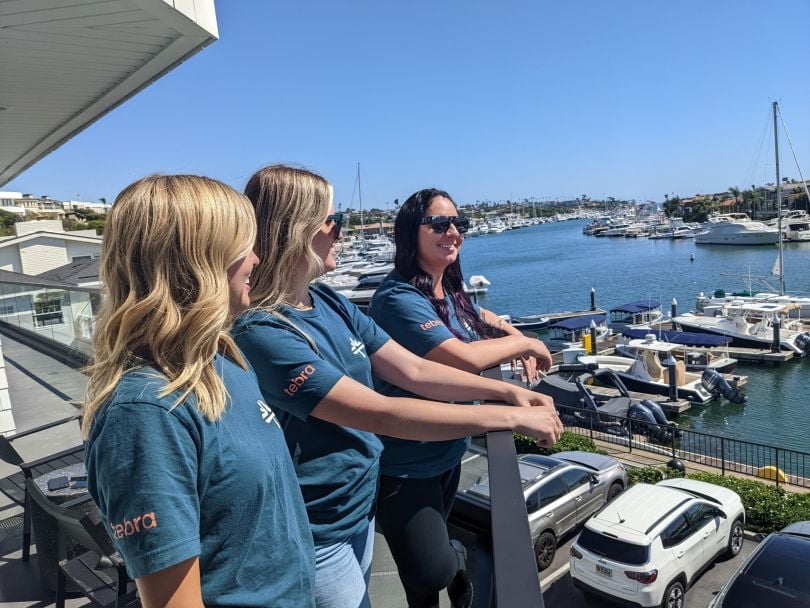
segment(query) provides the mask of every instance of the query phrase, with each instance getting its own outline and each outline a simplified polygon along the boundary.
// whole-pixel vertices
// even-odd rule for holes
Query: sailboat
[[[778,234],[778,251],[776,259],[769,275],[752,275],[749,268],[749,275],[731,275],[746,280],[746,289],[742,292],[728,292],[718,288],[711,297],[699,292],[697,297],[696,310],[705,314],[718,314],[726,306],[734,302],[746,304],[769,304],[792,305],[789,309],[789,316],[810,319],[810,297],[801,297],[785,293],[784,248],[785,233],[783,225],[778,129],[778,119],[781,115],[778,106],[778,102],[772,101],[776,175],[776,201],[777,215],[776,226]],[[810,194],[794,153],[793,155],[801,181],[810,201]],[[785,128],[785,134],[790,144],[790,139]],[[756,290],[755,284],[765,289]]]

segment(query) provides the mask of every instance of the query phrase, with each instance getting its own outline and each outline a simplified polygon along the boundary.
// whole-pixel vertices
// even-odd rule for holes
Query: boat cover
[[[690,346],[703,346],[707,347],[727,345],[733,340],[729,337],[712,334],[666,330],[656,330],[648,328],[626,328],[622,330],[622,335],[632,339],[644,339],[648,335],[655,335],[657,339],[671,343]]]
[[[638,301],[629,303],[610,309],[611,313],[619,312],[633,314],[645,312],[656,309],[660,307],[660,301],[653,299],[648,299],[650,300]]]
[[[568,330],[575,330],[588,327],[593,320],[598,325],[604,323],[606,318],[605,314],[597,314],[595,315],[587,315],[574,317],[562,320],[548,326],[551,328],[556,328]]]

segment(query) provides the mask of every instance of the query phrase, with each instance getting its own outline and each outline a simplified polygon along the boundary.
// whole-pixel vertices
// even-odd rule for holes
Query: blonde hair
[[[282,305],[291,303],[295,283],[286,278],[292,272],[303,269],[309,282],[322,274],[324,267],[322,261],[312,248],[312,241],[316,234],[323,226],[333,200],[333,192],[331,184],[321,176],[309,170],[282,165],[272,165],[257,171],[249,180],[245,188],[245,194],[251,201],[255,210],[258,229],[255,251],[261,262],[251,275],[251,300],[254,306],[268,309],[276,313]]]
[[[146,365],[152,365],[170,381],[160,394],[164,396],[180,390],[177,405],[193,393],[199,411],[209,420],[217,420],[226,408],[227,394],[223,381],[214,368],[214,357],[219,351],[246,368],[246,363],[228,333],[231,321],[227,268],[251,251],[256,235],[255,219],[249,201],[230,187],[207,177],[184,175],[148,176],[126,187],[118,196],[107,218],[102,249],[100,276],[106,291],[94,338],[95,358],[91,366],[83,425],[85,438],[89,433],[93,419],[127,371]]]

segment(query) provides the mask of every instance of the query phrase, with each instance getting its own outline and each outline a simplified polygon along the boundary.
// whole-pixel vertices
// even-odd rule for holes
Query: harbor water
[[[672,298],[678,299],[678,314],[694,309],[697,292],[710,294],[719,287],[729,291],[746,289],[746,275],[768,275],[779,253],[776,246],[746,247],[696,245],[693,240],[659,240],[594,237],[581,234],[585,220],[544,224],[466,240],[460,253],[465,276],[481,273],[492,283],[487,294],[478,297],[479,304],[499,314],[521,315],[589,308],[591,287],[596,289],[596,305],[606,310],[627,302],[649,298],[658,299],[665,314],[669,313]],[[724,401],[693,407],[676,420],[683,427],[750,441],[810,452],[810,362],[810,358],[794,360],[782,365],[738,363],[735,373],[749,376],[746,404],[736,405]],[[787,293],[810,295],[810,242],[784,244],[784,266]],[[755,284],[754,290],[770,291]]]

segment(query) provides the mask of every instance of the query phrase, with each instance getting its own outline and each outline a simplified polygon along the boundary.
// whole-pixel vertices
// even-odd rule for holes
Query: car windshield
[[[810,605],[810,555],[808,551],[810,544],[807,540],[788,536],[776,536],[771,538],[755,558],[735,580],[723,600],[722,608],[734,608],[745,605],[764,606],[771,608],[805,608]]]
[[[633,544],[595,532],[585,527],[579,535],[578,544],[585,549],[595,554],[620,563],[631,565],[643,565],[649,560],[649,546]]]

